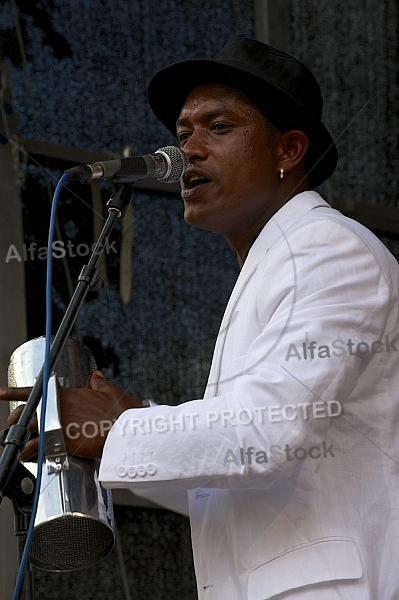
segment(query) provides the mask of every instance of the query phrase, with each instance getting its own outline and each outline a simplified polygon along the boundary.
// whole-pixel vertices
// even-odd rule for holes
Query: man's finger
[[[32,388],[30,387],[17,387],[19,388],[11,387],[0,387],[0,401],[26,401],[28,398]]]
[[[27,461],[31,460],[36,457],[37,457],[38,453],[38,450],[39,438],[37,437],[34,438],[29,440],[29,441],[26,445],[24,450],[23,451],[20,455],[19,460],[26,462]]]
[[[96,391],[105,391],[107,388],[112,387],[106,380],[104,376],[101,371],[94,371],[91,376],[89,382],[90,389],[92,389]]]
[[[21,405],[11,412],[7,420],[8,425],[9,427],[17,423],[20,417],[23,410],[24,406]],[[38,420],[36,414],[35,414],[30,424],[29,429],[31,433],[34,433],[38,431]]]

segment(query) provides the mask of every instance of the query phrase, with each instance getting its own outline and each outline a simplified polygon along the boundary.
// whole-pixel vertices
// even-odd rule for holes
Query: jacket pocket
[[[293,549],[275,558],[251,571],[248,578],[248,600],[269,600],[280,594],[302,587],[330,581],[349,580],[359,579],[362,575],[362,568],[356,543],[351,539],[329,538]]]

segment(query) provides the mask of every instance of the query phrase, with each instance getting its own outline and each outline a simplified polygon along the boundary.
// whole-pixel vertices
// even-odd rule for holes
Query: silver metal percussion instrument
[[[99,461],[77,458],[67,453],[60,420],[57,387],[86,387],[87,378],[97,368],[94,356],[88,348],[76,340],[68,339],[49,381],[45,430],[45,453],[40,494],[30,557],[32,565],[48,571],[71,571],[88,567],[100,561],[112,550],[114,543],[114,524],[111,492],[102,487],[98,479]],[[16,349],[11,357],[8,372],[8,385],[12,387],[32,386],[44,362],[45,338],[36,338],[25,343]],[[37,463],[23,463],[36,477]],[[21,402],[10,402],[10,410],[14,409]],[[38,409],[40,415],[40,403]]]

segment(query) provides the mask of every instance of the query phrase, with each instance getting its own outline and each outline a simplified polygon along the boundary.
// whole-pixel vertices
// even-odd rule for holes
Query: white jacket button
[[[129,477],[131,478],[135,478],[137,474],[136,468],[132,465],[128,467],[128,471],[127,472]]]
[[[142,465],[138,465],[137,469],[137,473],[140,477],[144,477],[147,473],[147,471],[145,466],[141,464]]]
[[[157,470],[155,465],[154,463],[151,463],[147,464],[147,474],[150,475],[155,475]]]
[[[119,477],[125,477],[127,472],[126,469],[127,468],[123,465],[119,465],[117,468],[117,473]]]

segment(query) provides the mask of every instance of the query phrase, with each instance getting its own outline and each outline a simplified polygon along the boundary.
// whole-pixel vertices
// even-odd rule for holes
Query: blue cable
[[[40,419],[40,428],[39,443],[37,463],[37,476],[31,516],[30,518],[26,541],[19,569],[16,583],[14,591],[13,600],[19,600],[21,591],[25,576],[34,530],[34,526],[40,493],[42,474],[42,470],[44,459],[45,422],[47,399],[47,394],[48,382],[50,374],[50,366],[49,362],[50,356],[52,317],[52,274],[53,260],[52,247],[54,236],[58,203],[60,192],[65,183],[69,178],[69,173],[64,173],[58,183],[55,190],[51,210],[47,252],[46,298],[46,327],[45,354],[43,372],[43,382],[42,399]]]

